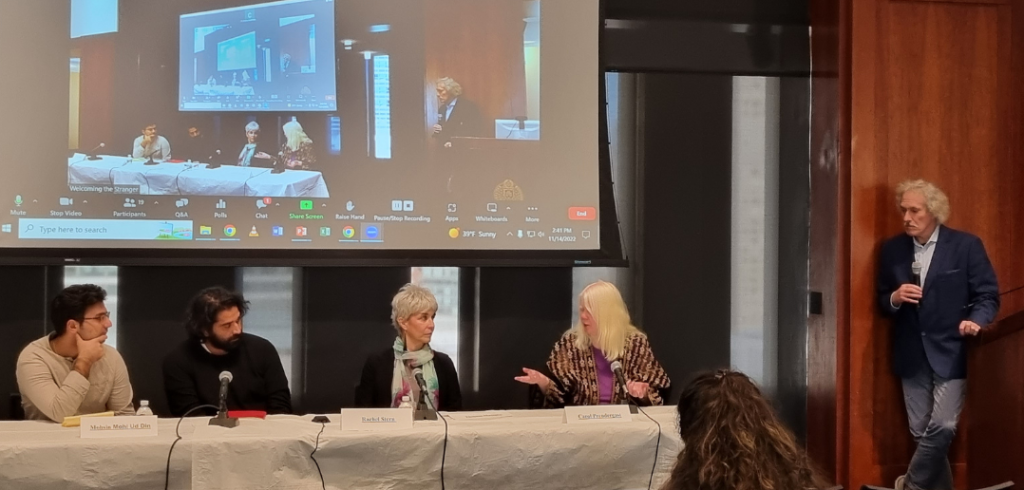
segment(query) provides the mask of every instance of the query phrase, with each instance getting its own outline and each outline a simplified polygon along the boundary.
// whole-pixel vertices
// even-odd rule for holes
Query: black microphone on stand
[[[279,151],[278,154],[278,158],[272,160],[273,162],[271,174],[279,174],[285,172],[287,163],[282,160],[284,160],[284,156],[283,152]]]
[[[637,414],[638,410],[636,404],[632,402],[632,396],[628,392],[627,383],[624,376],[621,363],[617,360],[611,363],[611,368],[619,385],[620,383],[627,394],[627,404],[629,405],[631,414]]]
[[[233,380],[233,376],[231,372],[227,371],[222,371],[219,376],[220,383],[219,400],[219,407],[217,415],[209,421],[209,425],[215,425],[230,428],[238,426],[239,422],[238,418],[232,417],[228,417],[228,412],[226,402],[229,383]]]
[[[96,151],[105,147],[105,143],[101,142],[101,143],[87,153],[87,160],[94,161],[102,159],[96,155]]]
[[[414,367],[412,373],[419,387],[419,398],[414,415],[414,420],[437,420],[436,407],[432,407],[426,384],[421,367]]]
[[[923,264],[918,261],[913,262],[911,267],[912,271],[912,281],[915,286],[921,287],[921,273],[923,269]],[[918,301],[917,307],[920,308],[920,303],[923,299],[923,295]]]
[[[219,148],[215,153],[208,158],[208,162],[207,169],[215,169],[220,167],[221,165],[219,157],[221,155],[221,151]]]

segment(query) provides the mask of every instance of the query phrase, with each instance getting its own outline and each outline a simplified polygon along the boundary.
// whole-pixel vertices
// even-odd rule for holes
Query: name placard
[[[386,431],[408,429],[413,428],[413,408],[360,409],[346,409],[341,410],[341,431]]]
[[[127,416],[105,417],[82,417],[80,428],[81,438],[117,438],[140,437],[154,437],[158,435],[158,429],[157,416]]]
[[[632,417],[628,405],[597,405],[593,406],[568,406],[564,408],[566,423],[571,424],[616,423],[625,422],[632,422]]]

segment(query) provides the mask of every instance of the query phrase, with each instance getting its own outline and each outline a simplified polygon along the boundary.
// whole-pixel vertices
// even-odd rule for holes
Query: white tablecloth
[[[443,413],[450,424],[444,472],[446,488],[501,490],[540,489],[646,489],[650,480],[659,428],[642,414],[635,415],[632,423],[570,426],[562,423],[562,410]],[[320,490],[321,483],[310,454],[321,425],[310,422],[311,416],[270,416],[267,420],[243,419],[237,429],[208,426],[206,417],[186,420],[182,425],[183,440],[174,448],[170,488],[205,490]],[[157,438],[90,440],[78,439],[78,431],[40,422],[0,422],[0,487],[23,490],[104,488],[115,489],[161,488],[167,453],[174,436],[174,419],[161,419]],[[412,431],[364,433],[340,431],[340,416],[333,414],[321,437],[316,456],[329,489],[359,489],[416,490],[439,487],[444,435],[443,421],[416,422]],[[665,481],[681,448],[674,407],[651,407],[644,410],[661,425],[660,446],[653,489]]]
[[[215,169],[208,169],[206,164],[196,163],[159,163],[155,165],[144,165],[144,160],[115,156],[100,156],[98,160],[89,160],[79,154],[69,158],[68,177],[69,185],[138,185],[141,195],[230,196],[329,198],[329,191],[321,173],[313,171],[289,170],[275,175],[265,168],[225,166]]]
[[[127,439],[79,439],[79,428],[64,428],[50,422],[0,422],[0,489],[23,490],[126,489],[163,489],[168,451],[175,438],[176,419],[160,419],[158,426],[158,437]],[[182,440],[175,446],[171,462],[170,489],[191,489],[193,425],[206,424],[208,419],[188,419],[181,424]]]

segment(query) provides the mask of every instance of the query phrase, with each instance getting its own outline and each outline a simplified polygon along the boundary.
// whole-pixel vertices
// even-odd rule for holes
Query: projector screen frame
[[[309,249],[172,249],[118,248],[48,248],[20,247],[0,248],[0,265],[102,265],[125,266],[258,266],[274,267],[401,266],[501,267],[627,267],[629,263],[621,238],[614,194],[610,156],[604,52],[606,0],[598,0],[598,86],[599,122],[598,126],[599,234],[600,248],[581,250],[465,250],[455,249],[433,250],[427,249],[355,250]]]

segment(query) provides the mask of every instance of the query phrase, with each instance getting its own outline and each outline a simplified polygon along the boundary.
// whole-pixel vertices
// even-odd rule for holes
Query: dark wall
[[[686,1],[672,0],[605,0],[607,17],[612,18],[637,18],[642,19],[663,18],[686,19],[733,23],[784,24],[809,25],[808,0],[690,0]]]
[[[644,306],[641,323],[677,390],[694,371],[729,366],[730,355],[730,272],[732,77],[715,75],[647,74],[641,78],[643,176],[644,242],[643,298]]]
[[[10,398],[19,392],[15,377],[15,366],[18,355],[25,345],[43,336],[48,330],[46,321],[47,279],[44,267],[27,267],[3,267],[0,283],[0,309],[3,313],[0,317],[0,420],[10,419],[19,408],[11,407]]]
[[[202,289],[213,286],[221,286],[231,289],[235,288],[235,269],[227,267],[120,267],[118,271],[118,301],[117,348],[125,360],[134,392],[134,401],[137,407],[139,400],[148,400],[154,412],[159,415],[169,415],[162,374],[162,359],[187,339],[184,323],[185,313],[190,300]]]
[[[470,349],[461,359],[461,382],[466,409],[525,409],[528,405],[528,387],[512,379],[522,373],[522,368],[543,369],[553,345],[572,324],[572,268],[481,268],[463,270],[460,280],[473,286],[464,289],[460,299],[464,309],[479,298],[479,317],[463,323],[460,332],[460,343]],[[472,354],[477,345],[479,358]]]
[[[809,81],[805,78],[782,78],[780,85],[780,114],[779,196],[778,265],[778,376],[776,404],[784,421],[803,441],[806,433],[807,393],[807,361],[808,273],[810,198],[810,187],[808,167],[810,119],[807,109],[809,102]]]
[[[362,368],[366,357],[392,347],[396,332],[390,321],[390,302],[400,287],[410,281],[410,268],[307,268],[303,274],[303,293],[300,297],[302,302],[305,357],[306,361],[305,393],[300,396],[300,410],[313,413],[337,412],[338,407],[354,407],[354,390],[359,381]]]

